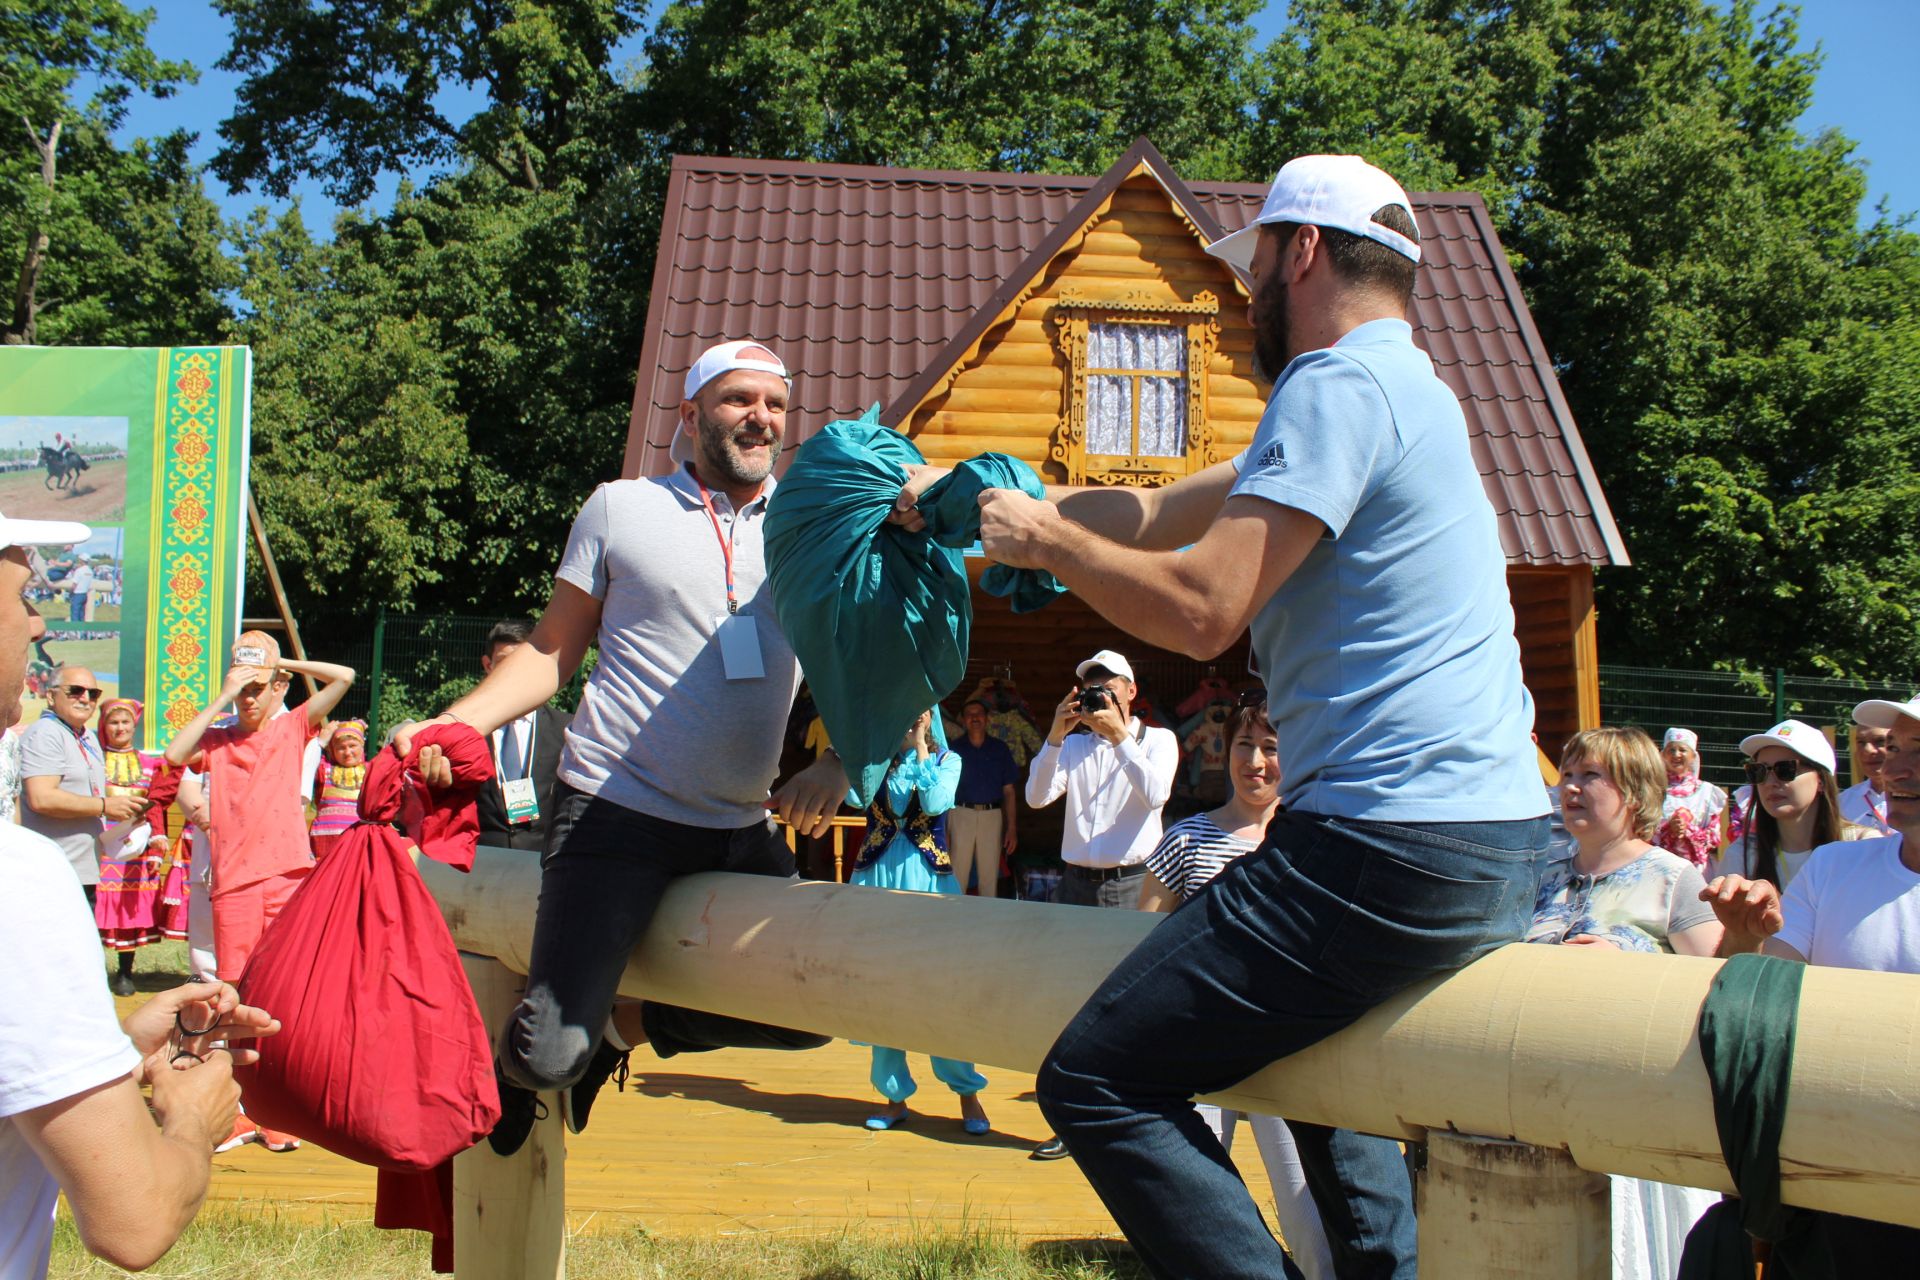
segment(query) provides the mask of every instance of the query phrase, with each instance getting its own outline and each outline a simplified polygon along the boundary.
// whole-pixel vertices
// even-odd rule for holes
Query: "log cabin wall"
[[[1191,303],[1202,293],[1212,293],[1219,301],[1219,334],[1206,381],[1207,424],[1211,429],[1211,459],[1232,457],[1246,447],[1263,411],[1269,387],[1253,375],[1253,334],[1247,322],[1245,292],[1228,268],[1205,254],[1194,227],[1153,178],[1141,173],[1127,180],[1019,299],[1011,315],[990,330],[944,392],[935,393],[912,413],[904,428],[933,464],[951,464],[987,451],[1005,452],[1030,463],[1054,484],[1069,480],[1059,463],[1048,461],[1051,443],[1065,411],[1067,369],[1053,323],[1063,292],[1108,299],[1141,294],[1169,303]]]

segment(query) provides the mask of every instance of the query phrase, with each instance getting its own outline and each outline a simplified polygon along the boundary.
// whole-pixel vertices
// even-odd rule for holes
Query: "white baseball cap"
[[[1250,274],[1261,225],[1284,222],[1330,227],[1377,241],[1418,263],[1422,255],[1417,242],[1372,220],[1375,212],[1386,205],[1399,205],[1414,219],[1411,203],[1401,186],[1388,174],[1355,155],[1312,155],[1294,158],[1281,168],[1256,219],[1250,225],[1207,246],[1205,251]]]
[[[1762,734],[1749,735],[1740,742],[1740,750],[1751,758],[1763,747],[1771,745],[1785,748],[1832,773],[1836,771],[1836,757],[1832,746],[1820,730],[1799,720],[1787,719]]]
[[[37,546],[72,546],[86,541],[93,535],[90,527],[80,522],[13,519],[0,514],[0,549],[15,546],[26,548]]]
[[[685,376],[683,399],[690,400],[711,381],[727,372],[744,369],[774,374],[785,381],[790,392],[792,383],[789,371],[767,344],[750,339],[723,342],[710,347],[698,357]],[[678,466],[693,460],[692,439],[681,424],[676,423],[669,450],[670,459]],[[771,360],[742,355],[748,351],[764,352]]]
[[[1852,717],[1855,724],[1870,728],[1891,729],[1902,716],[1920,721],[1920,701],[1869,700],[1857,704],[1853,710]]]
[[[1080,663],[1076,669],[1076,677],[1084,680],[1088,672],[1095,668],[1100,668],[1126,679],[1130,682],[1135,682],[1135,676],[1130,664],[1125,657],[1112,650],[1101,650],[1087,660]]]

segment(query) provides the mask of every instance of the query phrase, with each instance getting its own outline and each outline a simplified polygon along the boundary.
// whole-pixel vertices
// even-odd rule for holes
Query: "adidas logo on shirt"
[[[1275,440],[1263,449],[1256,460],[1256,467],[1285,470],[1288,466],[1282,443]]]

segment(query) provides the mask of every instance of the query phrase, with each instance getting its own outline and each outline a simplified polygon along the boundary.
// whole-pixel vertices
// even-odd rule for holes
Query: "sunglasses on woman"
[[[1751,784],[1759,785],[1770,775],[1784,783],[1790,783],[1803,772],[1811,772],[1817,769],[1813,764],[1796,759],[1789,759],[1767,764],[1756,761],[1747,761],[1744,766],[1745,774]]]

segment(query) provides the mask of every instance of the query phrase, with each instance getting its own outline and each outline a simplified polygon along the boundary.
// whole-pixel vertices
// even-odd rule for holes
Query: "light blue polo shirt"
[[[1549,807],[1531,739],[1535,707],[1522,681],[1504,558],[1493,513],[1472,458],[1462,410],[1403,320],[1382,319],[1360,325],[1329,348],[1301,354],[1283,370],[1249,450],[1235,461],[1240,474],[1233,491],[1298,509],[1321,519],[1328,531],[1252,623],[1252,643],[1280,744],[1286,808],[1334,816],[1407,823],[1521,820],[1544,815]]]

